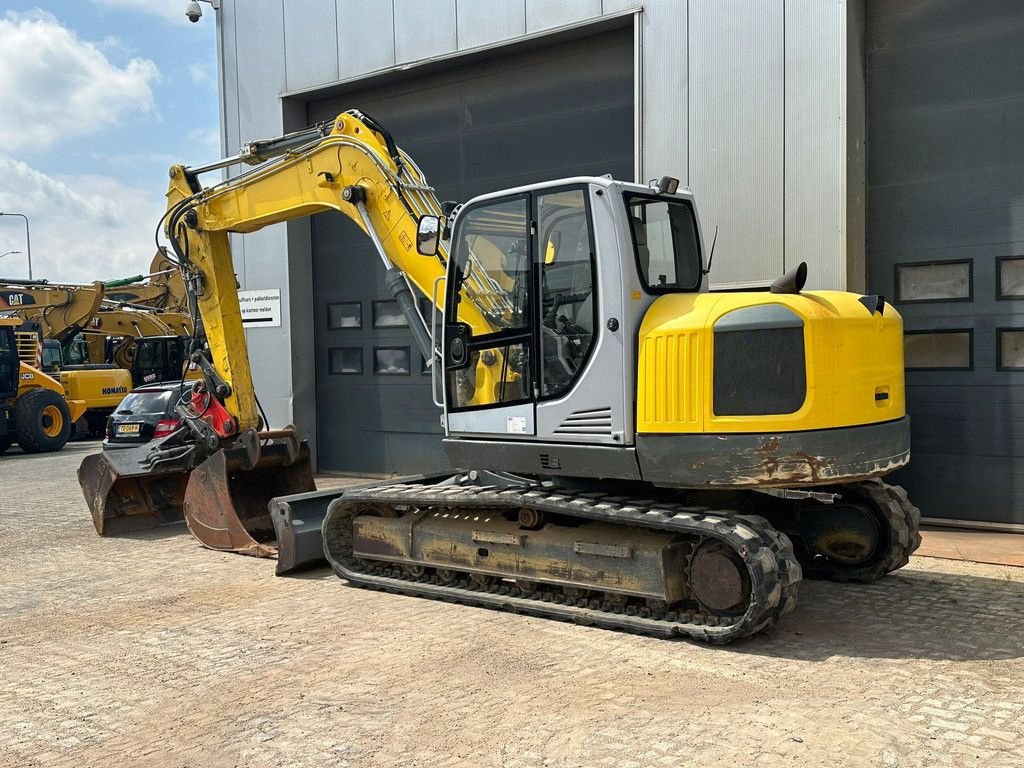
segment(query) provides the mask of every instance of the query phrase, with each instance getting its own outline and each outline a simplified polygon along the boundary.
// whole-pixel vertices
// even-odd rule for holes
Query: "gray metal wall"
[[[706,232],[720,227],[712,282],[718,286],[761,284],[804,259],[810,265],[810,287],[859,288],[864,280],[846,254],[861,252],[858,191],[848,194],[848,180],[857,178],[859,130],[855,100],[851,108],[847,61],[858,52],[849,17],[858,0],[647,0],[641,5],[635,0],[243,0],[224,0],[218,19],[221,46],[224,150],[232,152],[246,139],[276,135],[305,119],[300,102],[317,98],[321,90],[385,72],[426,65],[433,61],[625,15],[635,19],[634,45],[636,173],[643,180],[665,174],[676,175],[695,190]],[[239,279],[248,290],[281,286],[286,320],[282,328],[249,331],[256,383],[274,424],[293,420],[309,435],[315,428],[313,283],[309,224],[276,227],[237,239],[236,256]]]
[[[997,258],[1024,255],[1024,5],[1016,0],[877,0],[868,3],[869,275],[872,290],[900,298],[894,276],[896,265],[969,259],[973,278],[955,301],[897,302],[908,331],[972,330],[970,370],[908,370],[908,398],[913,427],[911,466],[898,475],[926,516],[1022,525],[1024,516],[1024,370],[997,370],[998,329],[1024,326],[1024,299],[997,300]],[[951,354],[947,344],[940,344],[935,356]],[[938,286],[936,297],[951,286]]]
[[[633,168],[633,123],[632,28],[625,29],[479,61],[471,67],[457,67],[308,103],[309,122],[331,119],[346,107],[357,105],[383,124],[423,170],[441,199],[464,201],[482,193],[563,176],[612,174],[630,176]],[[450,466],[441,447],[440,410],[431,402],[430,377],[421,373],[421,358],[406,328],[373,328],[373,301],[389,299],[378,257],[362,231],[343,215],[322,214],[312,218],[319,464],[322,469],[378,473],[413,473]],[[409,375],[374,373],[375,350],[380,347],[410,351]],[[329,303],[360,304],[362,317],[361,328],[331,328],[327,318]],[[330,373],[330,349],[360,350],[363,373]]]

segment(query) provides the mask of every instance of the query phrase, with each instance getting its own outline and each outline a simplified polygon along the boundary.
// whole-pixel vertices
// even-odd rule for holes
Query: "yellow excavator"
[[[269,430],[253,390],[228,237],[316,213],[338,211],[362,227],[385,264],[386,282],[432,368],[445,431],[443,445],[458,473],[347,490],[331,504],[322,523],[323,551],[337,575],[355,585],[650,634],[723,643],[756,633],[794,609],[801,576],[867,583],[903,566],[919,543],[919,513],[902,490],[879,479],[909,461],[909,422],[905,411],[901,318],[882,296],[803,290],[807,267],[800,265],[763,292],[707,292],[709,264],[693,195],[668,176],[648,186],[595,176],[561,179],[487,194],[459,204],[439,202],[422,172],[379,122],[351,110],[328,122],[281,138],[250,143],[239,156],[201,167],[172,166],[164,228],[185,283],[196,330],[190,359],[204,372],[178,406],[184,427],[146,450],[86,457],[78,476],[100,535],[181,518],[204,546],[269,556],[279,549],[268,501],[313,490],[307,447],[294,428]],[[243,161],[253,169],[204,188],[198,176]],[[413,291],[432,299],[435,318],[421,316]]]
[[[68,398],[59,382],[36,367],[21,361],[16,330],[22,323],[18,318],[0,317],[0,454],[16,442],[26,454],[61,450],[70,438],[73,424],[85,412],[85,402]]]
[[[187,312],[187,295],[181,274],[164,247],[160,247],[151,261],[148,274],[141,274],[122,279],[105,281],[105,300],[109,303],[150,310],[165,310],[175,312]]]

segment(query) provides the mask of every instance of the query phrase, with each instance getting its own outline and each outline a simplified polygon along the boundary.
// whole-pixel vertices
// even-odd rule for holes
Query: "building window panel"
[[[407,321],[397,301],[378,300],[373,302],[372,308],[373,314],[373,328],[381,328],[407,327]]]
[[[896,265],[896,298],[898,302],[906,303],[913,302],[970,301],[972,297],[972,260],[967,260]]]
[[[998,369],[1003,370],[1024,370],[1024,329],[1011,329],[998,329]]]
[[[363,349],[358,347],[329,348],[329,375],[361,375],[363,371]]]
[[[360,302],[328,303],[328,327],[331,330],[344,329],[358,329],[362,327],[362,308]]]
[[[1002,299],[1024,298],[1024,257],[1002,257],[997,260],[997,298]]]
[[[409,347],[375,347],[374,352],[374,374],[379,375],[410,375],[411,369],[411,359]]]
[[[904,337],[905,347],[905,367],[910,370],[970,370],[973,366],[973,332],[968,329],[906,332]]]

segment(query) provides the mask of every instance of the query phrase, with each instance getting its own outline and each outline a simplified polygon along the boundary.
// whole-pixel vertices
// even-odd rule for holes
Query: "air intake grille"
[[[612,422],[611,407],[574,412],[555,430],[556,434],[610,435],[612,430]]]
[[[716,331],[714,335],[714,397],[713,410],[716,415],[756,415],[785,414],[797,411],[803,404],[806,397],[806,375],[803,327],[782,327],[737,330],[733,331]]]

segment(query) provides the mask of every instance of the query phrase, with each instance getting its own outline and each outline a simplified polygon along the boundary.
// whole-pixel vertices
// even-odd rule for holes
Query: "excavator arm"
[[[153,258],[147,275],[138,275],[121,279],[105,281],[106,295],[106,303],[110,304],[114,303],[140,309],[150,309],[185,312],[188,307],[186,290],[181,274],[169,256],[165,247],[161,246]]]
[[[105,287],[100,281],[87,286],[53,285],[38,283],[13,283],[0,286],[0,313],[14,315],[29,323],[37,325],[45,338],[55,339],[63,344],[83,328],[102,305],[105,295]]]
[[[413,287],[430,297],[448,265],[444,249],[429,258],[418,254],[415,242],[421,216],[442,216],[441,205],[414,162],[397,147],[390,135],[369,116],[350,110],[329,123],[274,140],[249,144],[240,156],[202,167],[172,166],[163,224],[174,255],[170,257],[183,279],[195,328],[190,360],[202,369],[203,379],[186,391],[178,408],[185,427],[139,454],[127,451],[87,457],[78,473],[99,534],[130,530],[185,518],[194,535],[207,546],[262,556],[275,554],[277,547],[266,509],[270,498],[314,489],[307,448],[293,427],[268,432],[254,392],[228,233],[248,233],[266,226],[327,211],[339,212],[353,220],[371,238],[387,271],[387,284],[408,318],[415,339],[429,360],[433,357],[429,334],[412,295]],[[252,170],[204,189],[199,175],[242,161],[255,166]],[[492,324],[472,301],[458,314],[475,332],[486,333]]]
[[[228,234],[252,232],[269,225],[328,211],[339,212],[354,221],[372,240],[387,272],[387,284],[406,314],[415,339],[428,360],[432,357],[428,331],[409,289],[413,286],[426,296],[433,296],[436,281],[444,275],[448,256],[442,247],[433,258],[419,255],[416,249],[417,227],[422,216],[441,216],[441,205],[414,162],[396,146],[388,133],[367,116],[354,111],[341,114],[332,123],[274,141],[249,144],[248,160],[274,158],[246,174],[205,190],[199,185],[198,175],[232,160],[198,169],[173,166],[168,194],[167,230],[201,322],[202,336],[206,341],[211,388],[223,392],[223,404],[242,430],[258,426],[258,416],[242,324]],[[478,307],[470,303],[460,309],[460,318],[480,334],[491,327]]]

